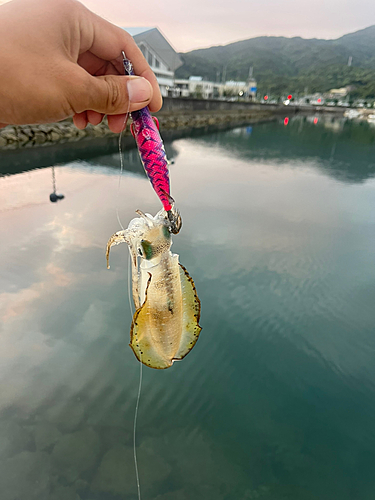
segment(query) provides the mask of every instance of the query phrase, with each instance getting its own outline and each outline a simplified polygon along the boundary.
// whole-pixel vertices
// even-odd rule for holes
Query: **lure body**
[[[131,128],[132,133],[136,141],[142,163],[146,173],[155,191],[162,203],[165,211],[170,211],[172,206],[171,204],[168,162],[163,143],[158,128],[157,121],[154,120],[147,106],[139,110],[130,113],[133,121]],[[126,75],[134,75],[132,64],[123,54],[123,62]]]
[[[122,242],[127,242],[132,258],[132,278],[133,298],[136,309],[132,323],[130,335],[130,346],[139,361],[152,368],[162,369],[170,367],[174,361],[179,360],[186,356],[195,345],[201,330],[199,325],[200,311],[200,302],[192,279],[185,268],[178,261],[178,255],[172,254],[170,250],[172,242],[169,220],[166,211],[162,210],[154,217],[137,211],[141,217],[132,220],[126,230],[115,233],[107,243],[107,265],[110,248]]]

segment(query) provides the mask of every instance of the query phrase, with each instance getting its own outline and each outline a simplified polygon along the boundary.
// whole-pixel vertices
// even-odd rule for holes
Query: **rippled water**
[[[314,124],[312,118],[260,125],[177,140],[168,145],[176,163],[171,167],[172,191],[183,216],[183,231],[174,238],[173,249],[194,279],[202,303],[201,336],[194,350],[181,362],[162,372],[144,368],[137,434],[137,446],[142,498],[162,500],[297,500],[373,500],[375,488],[375,218],[375,128],[326,117]],[[53,187],[51,167],[23,171],[23,162],[32,167],[33,156],[2,156],[1,169],[6,175],[0,178],[0,254],[1,258],[0,295],[0,472],[1,500],[136,500],[136,486],[132,448],[132,430],[140,367],[128,345],[131,316],[128,297],[128,253],[125,245],[112,249],[110,271],[106,270],[104,250],[108,237],[117,230],[116,204],[125,227],[137,208],[155,214],[160,205],[141,169],[134,150],[125,154],[125,168],[118,197],[118,154],[75,161],[55,167],[57,189],[66,198],[53,205],[48,199]]]

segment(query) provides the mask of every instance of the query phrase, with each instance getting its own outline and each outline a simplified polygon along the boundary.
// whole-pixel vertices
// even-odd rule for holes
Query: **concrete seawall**
[[[163,107],[157,114],[169,113],[192,112],[231,112],[236,113],[240,112],[253,113],[259,112],[264,113],[264,112],[276,114],[288,114],[290,115],[301,112],[314,113],[327,113],[343,114],[347,108],[343,107],[314,106],[308,105],[301,106],[291,105],[287,106],[278,104],[263,104],[255,102],[239,101],[224,101],[211,99],[175,98],[165,97],[163,101]]]
[[[167,131],[179,131],[203,128],[214,126],[223,127],[236,126],[271,120],[280,115],[293,115],[300,112],[328,112],[344,113],[340,108],[326,108],[320,107],[316,109],[310,107],[306,109],[294,106],[262,105],[257,103],[210,100],[183,98],[164,98],[162,110],[157,113],[161,131]],[[53,144],[79,141],[84,138],[87,140],[115,136],[109,129],[105,121],[97,126],[89,126],[83,130],[77,130],[70,119],[57,123],[40,125],[10,126],[0,129],[0,149],[16,149],[38,147],[43,147]],[[123,135],[130,136],[129,126]]]

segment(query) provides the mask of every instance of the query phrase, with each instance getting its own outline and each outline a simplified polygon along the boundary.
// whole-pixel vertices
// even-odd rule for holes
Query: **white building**
[[[225,82],[223,90],[227,97],[228,96],[237,97],[241,97],[247,94],[248,90],[248,85],[246,82],[240,81],[235,81],[231,80]]]
[[[202,76],[189,76],[189,90],[191,95],[199,98],[209,99],[213,97],[213,83],[209,81],[205,81]]]
[[[207,99],[217,98],[222,95],[222,85],[218,83],[213,82],[204,80],[202,76],[190,76],[189,79],[175,79],[175,96],[187,97],[191,96],[192,97]]]
[[[148,62],[151,68],[155,74],[159,84],[162,96],[167,96],[174,87],[174,76],[175,70],[183,64],[181,59],[178,54],[157,27],[147,27],[145,28],[123,28],[132,36]]]
[[[346,97],[348,93],[348,91],[347,87],[341,87],[343,88],[333,89],[332,89],[327,92],[327,96],[328,98],[332,98],[341,99]]]
[[[251,77],[250,79],[250,76],[247,82],[247,96],[253,101],[257,100],[256,99],[257,91],[257,81],[253,78]]]
[[[253,98],[256,94],[256,88],[250,92],[249,89],[249,82],[235,81],[229,81],[222,83],[213,82],[205,80],[200,76],[190,76],[189,79],[176,79],[175,81],[174,96],[203,98],[204,99],[213,99],[223,97],[233,98],[244,97]],[[253,87],[257,85],[255,80],[251,80]]]
[[[175,83],[174,92],[176,97],[190,97],[190,80],[186,79],[175,79]]]

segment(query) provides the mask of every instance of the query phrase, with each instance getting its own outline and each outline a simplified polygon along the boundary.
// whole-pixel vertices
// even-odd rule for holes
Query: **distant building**
[[[145,57],[156,76],[162,95],[166,96],[173,93],[175,77],[175,70],[183,64],[179,55],[160,31],[157,27],[134,28],[123,27],[133,38]]]
[[[325,98],[320,94],[313,94],[315,95],[311,96],[310,103],[312,105],[318,106],[320,105],[324,105],[325,103]]]
[[[343,88],[333,89],[329,90],[327,93],[327,97],[333,99],[338,99],[346,97],[348,93],[348,91],[347,87],[341,87]]]
[[[189,88],[190,94],[196,97],[201,98],[208,99],[212,97],[212,82],[202,80],[204,78],[200,76],[189,76]]]
[[[174,92],[176,97],[189,97],[190,95],[190,90],[189,86],[190,84],[190,80],[186,79],[175,79],[175,83]]]
[[[249,99],[253,101],[257,100],[256,99],[257,89],[257,83],[254,77],[253,76],[253,67],[251,66],[250,65],[248,78],[246,83],[247,85],[247,90],[246,94]]]
[[[204,80],[203,76],[190,76],[189,79],[175,79],[175,86],[173,95],[177,97],[188,97],[188,96],[205,99],[215,99],[223,97],[236,99],[239,97],[246,97],[253,98],[256,94],[256,88],[254,91],[254,86],[256,86],[256,81],[253,79],[249,82],[229,80],[224,83],[221,83]],[[251,92],[249,89],[249,84],[253,85]]]
[[[174,96],[188,97],[189,96],[198,98],[209,99],[221,97],[222,93],[223,85],[218,83],[213,82],[204,80],[202,76],[190,76],[189,79],[175,79],[175,89]]]
[[[248,89],[248,87],[247,82],[230,80],[231,81],[226,81],[223,87],[223,89],[224,95],[228,96],[237,97],[247,95]]]
[[[257,83],[255,79],[253,78],[247,80],[247,94],[250,99],[254,101],[256,100],[257,88]]]
[[[319,93],[316,93],[311,95],[307,95],[295,99],[294,102],[295,105],[312,105],[317,106],[326,104],[325,103],[325,96]]]

